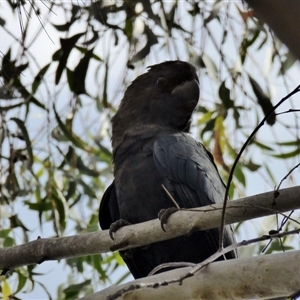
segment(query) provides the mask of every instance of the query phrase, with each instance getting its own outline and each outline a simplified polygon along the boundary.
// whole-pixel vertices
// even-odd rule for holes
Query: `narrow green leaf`
[[[216,118],[212,118],[212,119],[208,121],[203,129],[202,128],[201,135],[201,139],[203,139],[204,133],[209,132],[213,133],[212,132],[214,128],[215,124],[215,122]]]
[[[260,148],[264,150],[273,151],[275,150],[269,146],[266,145],[261,143],[256,140],[252,140],[251,143],[252,145],[252,143],[259,147]]]
[[[273,186],[276,186],[277,184],[277,183],[270,169],[266,164],[265,167],[266,171],[269,176],[270,180],[271,179]]]
[[[246,179],[244,174],[242,170],[239,165],[237,165],[234,172],[234,175],[239,182],[245,187],[246,185]]]
[[[152,46],[158,43],[158,39],[157,37],[150,28],[146,25],[145,25],[144,29],[144,33],[147,37],[147,42],[145,46],[138,52],[134,55],[130,61],[132,63],[134,63],[143,59],[150,53],[150,50]]]
[[[57,51],[56,50],[52,56],[52,60],[55,61],[59,61],[61,55],[61,51],[59,48]]]
[[[67,31],[68,31],[75,20],[72,21],[72,19],[70,22],[66,22],[65,24],[58,25],[52,24],[55,28],[57,30],[62,32]]]
[[[109,164],[111,163],[112,153],[112,152],[100,143],[97,143],[97,145],[98,145],[100,149],[100,153],[99,154],[95,154],[97,159],[100,161],[105,162],[107,162]]]
[[[48,290],[44,284],[40,282],[35,280],[35,281],[31,283],[35,283],[41,286],[44,291],[47,295],[48,299],[52,299],[52,297],[50,293],[49,294]],[[33,274],[28,277],[31,278],[32,278],[33,275],[37,276],[38,275],[45,275],[40,273],[34,272],[31,273]],[[30,266],[27,266],[27,268],[28,270]]]
[[[63,169],[63,168],[66,163],[72,168],[77,168],[79,172],[80,172],[83,174],[94,177],[98,177],[100,175],[99,172],[93,169],[91,169],[85,165],[81,157],[77,155],[74,148],[70,146],[67,153],[65,154],[62,153],[64,159],[60,166],[59,165],[59,169]],[[61,150],[59,149],[58,149],[59,151]]]
[[[11,50],[10,47],[6,54],[2,57],[2,62],[1,67],[0,74],[4,80],[4,81],[7,85],[13,77],[14,71],[15,66],[13,61],[11,61]]]
[[[117,278],[116,282],[113,284],[118,285],[124,282],[124,280],[130,276],[130,272],[129,271],[124,274],[118,279]]]
[[[6,247],[11,247],[15,245],[15,243],[14,239],[10,237],[6,237],[3,243],[3,246]]]
[[[109,107],[108,104],[107,92],[108,80],[108,71],[109,73],[108,61],[106,61],[105,66],[105,74],[103,88],[103,94],[102,101],[105,108],[108,108]]]
[[[9,217],[10,223],[10,227],[13,228],[21,227],[24,231],[29,231],[28,229],[19,218],[16,214]]]
[[[74,75],[73,71],[66,67],[66,71],[68,84],[71,91],[72,91],[74,84]]]
[[[99,260],[99,256],[93,255],[94,256],[90,256],[90,261],[88,262],[92,267],[96,269],[101,276],[101,280],[103,280],[103,278],[107,279],[107,277],[104,270],[103,271],[103,267],[101,257]]]
[[[208,75],[214,80],[217,81],[218,79],[218,71],[216,66],[214,62],[208,55],[204,54],[203,53],[202,59],[204,63],[207,70]]]
[[[66,196],[65,194],[66,201],[67,201],[72,197],[75,195],[76,191],[76,189],[77,185],[75,180],[70,180],[68,183],[68,188]]]
[[[85,193],[86,194],[91,197],[96,198],[97,198],[95,193],[93,189],[80,178],[78,178],[77,181],[83,188]]]
[[[41,108],[45,110],[46,110],[46,107],[36,99],[33,95],[33,93],[29,93],[25,87],[23,85],[17,77],[14,81],[14,85],[16,89],[20,92],[22,96],[25,100],[24,104],[28,105],[27,106],[27,108],[26,117],[28,114],[29,108],[29,104],[32,103]]]
[[[76,267],[77,271],[81,273],[82,273],[84,269],[83,264],[84,263],[85,263],[88,258],[86,257],[72,257],[74,258],[70,258],[66,260],[67,264],[73,268]]]
[[[26,63],[21,65],[16,66],[16,70],[18,71],[17,74],[18,74],[22,73],[25,69],[26,70],[29,64],[30,63]]]
[[[54,215],[56,220],[57,226],[58,224],[61,226],[56,229],[59,231],[62,229],[64,230],[66,226],[66,215],[65,206],[61,198],[61,197],[58,196],[58,190],[53,191],[53,192],[51,196],[52,202],[54,204],[53,207],[55,210]]]
[[[76,191],[76,186],[77,188],[76,182],[75,180],[71,180],[70,179],[67,193],[66,197],[65,195],[67,201],[72,197],[75,195]]]
[[[92,31],[93,35],[91,39],[83,43],[83,45],[89,45],[94,43],[98,40],[99,36],[99,34],[97,30],[96,31],[92,25]]]
[[[259,28],[255,28],[251,30],[250,29],[246,39],[245,37],[241,43],[240,52],[241,62],[244,63],[245,61],[248,49],[256,40],[258,37],[261,31],[261,29]]]
[[[4,112],[8,111],[17,107],[19,107],[25,104],[24,103],[23,101],[21,102],[13,105],[7,106],[0,106],[0,112]]]
[[[24,201],[24,205],[25,203],[31,211],[32,210],[39,212],[43,212],[50,211],[52,208],[51,203],[47,202],[44,202],[44,201],[40,203],[33,203],[29,201]]]
[[[11,232],[11,228],[6,229],[0,230],[0,238],[6,238],[9,234]]]
[[[66,126],[61,120],[55,109],[55,105],[53,105],[53,108],[56,119],[60,128],[68,139],[71,142],[77,147],[83,150],[87,150],[87,145],[77,136],[72,132],[70,132],[68,128]]]
[[[48,64],[42,68],[35,77],[35,78],[32,84],[32,94],[35,94],[42,80],[50,65],[51,64]]]
[[[246,168],[247,168],[251,171],[254,172],[258,170],[258,169],[262,166],[254,163],[253,163],[251,159],[246,163],[244,164]]]
[[[225,82],[224,80],[220,86],[219,91],[219,96],[223,103],[225,108],[228,109],[232,108],[234,107],[234,103],[232,99],[230,97],[230,90],[225,86]]]
[[[298,148],[290,152],[279,154],[271,154],[273,157],[282,159],[286,159],[294,157],[300,154],[300,148]]]
[[[75,46],[75,48],[79,51],[84,54],[88,51],[90,51],[86,49],[88,48],[81,47],[79,46]],[[97,55],[94,53],[93,52],[92,58],[100,62],[103,62],[103,59],[102,59]]]
[[[256,81],[249,75],[249,80],[252,87],[254,93],[257,98],[258,103],[262,109],[263,111],[265,116],[267,116],[273,108],[272,102],[271,101],[269,97],[264,93],[262,89]],[[270,125],[274,125],[274,124],[276,120],[276,116],[274,112],[268,117],[269,118],[265,121]]]
[[[213,6],[211,11],[209,15],[204,21],[204,26],[205,26],[212,20],[218,17],[218,14],[220,9],[223,5],[223,1],[216,1]]]
[[[233,110],[233,115],[235,122],[237,130],[239,128],[241,128],[240,121],[240,113],[238,108],[236,107],[234,107]]]
[[[6,22],[3,18],[0,17],[0,26],[4,27]]]
[[[294,65],[297,60],[290,52],[288,52],[285,59],[282,63],[280,68],[278,72],[278,75],[285,75],[288,70],[289,69]]]
[[[294,247],[290,246],[281,245],[283,244],[278,240],[280,239],[274,239],[271,244],[268,248],[266,252],[264,253],[266,254],[270,254],[274,252],[282,252],[283,250],[286,251],[290,250],[294,250]]]
[[[197,123],[198,125],[207,123],[209,121],[212,119],[212,116],[214,112],[209,111],[209,112],[201,114],[201,116],[197,121]]]
[[[17,118],[11,118],[12,121],[16,122],[16,123],[20,129],[22,133],[24,140],[26,144],[26,147],[29,158],[28,162],[30,170],[32,168],[33,160],[33,153],[30,139],[28,134],[27,129],[24,122],[21,120]]]
[[[66,68],[68,58],[71,51],[74,47],[80,37],[85,34],[84,32],[75,35],[67,39],[60,39],[61,47],[61,49],[59,49],[59,54],[58,52],[59,58],[59,63],[56,71],[55,84],[58,84],[59,82],[64,69]]]
[[[284,142],[276,142],[276,145],[285,146],[293,146],[300,147],[300,140],[297,139],[295,140]]]
[[[129,41],[131,41],[132,37],[132,36],[134,25],[133,26],[134,19],[130,18],[130,19],[127,18],[125,22],[124,33],[128,40]]]
[[[207,113],[208,112],[207,108],[206,108],[203,106],[197,106],[196,108],[196,112]]]
[[[18,285],[17,289],[15,293],[17,293],[22,290],[22,289],[25,285],[27,280],[27,277],[22,274],[21,272],[17,272],[18,276]]]
[[[76,294],[80,294],[78,293],[86,286],[90,286],[91,284],[91,280],[87,280],[81,283],[68,286],[64,291],[67,295],[68,294],[71,292],[76,292]]]
[[[77,157],[77,165],[76,165],[77,167],[80,172],[80,173],[93,177],[97,177],[101,174],[98,171],[91,169],[85,165],[81,158],[79,157]]]
[[[86,93],[85,84],[86,77],[89,63],[91,58],[92,57],[94,48],[91,48],[93,49],[87,51],[84,56],[79,62],[75,68],[73,72],[73,83],[71,87],[71,91],[78,95],[80,94],[84,94]]]
[[[82,196],[81,192],[80,194],[79,192],[77,196],[74,200],[74,201],[69,204],[69,208],[71,208],[75,205],[81,200]],[[98,231],[98,228],[97,229]]]

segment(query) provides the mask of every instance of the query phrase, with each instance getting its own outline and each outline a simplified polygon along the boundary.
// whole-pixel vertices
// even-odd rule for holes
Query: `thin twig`
[[[289,109],[289,110],[277,113],[276,112],[276,116],[284,114],[296,112],[300,112],[300,109]]]
[[[284,217],[279,228],[277,230],[273,230],[269,231],[269,235],[275,234],[280,232],[283,228],[286,223],[290,218],[294,211],[293,209],[288,216],[284,216]],[[272,238],[268,243],[262,250],[261,252],[264,253],[265,251],[271,243],[272,242]],[[284,249],[281,239],[280,240],[281,245],[283,252],[284,250]],[[277,213],[276,216],[278,216]]]
[[[274,193],[274,195],[279,195],[279,191],[280,187],[284,180],[286,180],[291,173],[297,168],[300,166],[300,163],[299,163],[290,170],[282,179],[279,184]],[[291,217],[292,213],[293,215],[294,210],[292,210],[288,216],[284,216],[283,221],[282,219],[280,227],[276,230],[275,231],[271,230],[269,233],[269,234],[272,232],[276,233],[280,232],[283,228],[283,227]],[[272,241],[271,239],[266,246],[262,249],[262,253],[264,253],[267,248],[268,248]],[[273,201],[272,206],[275,206],[276,205],[276,201],[275,201],[277,197],[274,197]],[[280,238],[281,247],[282,245],[282,249],[284,252],[284,248],[281,240]],[[278,216],[276,213],[276,217],[278,218]],[[278,220],[277,221],[278,223]]]
[[[209,264],[225,254],[238,248],[246,246],[262,241],[268,240],[272,240],[275,238],[282,238],[282,237],[294,234],[300,234],[300,228],[298,228],[293,230],[285,232],[280,233],[276,233],[269,235],[264,235],[260,237],[242,241],[231,245],[218,251],[202,262],[198,264],[192,264],[195,266],[191,270],[184,275],[178,278],[167,281],[168,284],[173,283],[177,283],[181,284],[183,280],[192,276],[197,272]],[[175,263],[169,263],[163,264],[153,269],[149,275],[152,275],[162,269],[167,268],[184,267],[191,266],[191,263],[177,262]],[[158,287],[161,283],[154,283]],[[163,282],[166,284],[166,281]]]
[[[179,208],[180,210],[180,207],[176,201],[164,185],[163,184],[161,185],[164,190],[168,196],[174,204],[178,210]]]
[[[300,166],[300,163],[298,164],[291,169],[286,175],[286,176],[283,177],[278,186],[276,189],[276,191],[278,191],[280,187],[283,182],[283,181],[287,179],[290,174],[291,176],[291,174],[294,170]]]
[[[260,128],[264,125],[265,121],[270,117],[279,106],[292,96],[300,91],[300,85],[298,85],[293,91],[279,101],[269,112],[262,120],[259,124],[253,131],[247,139],[246,141],[239,152],[234,162],[229,175],[226,187],[224,198],[222,216],[221,222],[221,226],[219,242],[219,250],[223,250],[223,240],[225,224],[225,212],[228,199],[228,195],[230,186],[233,176],[233,174],[238,163],[244,151],[248,145]]]

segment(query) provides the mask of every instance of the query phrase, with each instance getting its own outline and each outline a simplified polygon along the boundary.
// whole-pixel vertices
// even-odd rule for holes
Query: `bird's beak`
[[[184,99],[189,102],[193,102],[195,106],[198,102],[200,90],[199,91],[199,86],[198,82],[194,79],[195,80],[187,81],[185,82],[180,85],[176,86],[172,91],[171,94],[174,96]]]

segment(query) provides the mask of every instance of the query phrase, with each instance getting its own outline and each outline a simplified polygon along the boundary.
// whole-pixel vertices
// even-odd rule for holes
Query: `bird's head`
[[[113,119],[113,134],[121,134],[126,131],[141,127],[150,128],[154,126],[160,127],[176,131],[189,131],[191,116],[197,104],[199,97],[199,91],[198,78],[195,68],[187,62],[179,61],[168,61],[156,65],[150,66],[148,72],[136,78],[127,89],[116,114]]]

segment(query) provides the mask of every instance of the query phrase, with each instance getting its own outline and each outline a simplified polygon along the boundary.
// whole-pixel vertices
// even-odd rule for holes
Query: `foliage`
[[[262,21],[256,18],[251,10],[237,2],[187,1],[33,1],[9,0],[0,4],[0,18],[1,60],[0,115],[1,173],[0,244],[5,247],[27,242],[38,235],[57,236],[98,230],[97,211],[102,194],[112,177],[110,138],[110,121],[126,87],[137,75],[145,71],[145,66],[171,59],[187,60],[197,67],[200,77],[201,100],[194,121],[193,134],[212,151],[225,182],[231,166],[239,150],[251,132],[277,101],[295,86],[299,67],[290,53],[273,35]],[[297,114],[288,113],[271,116],[247,149],[236,169],[230,193],[231,199],[244,195],[246,187],[251,193],[262,192],[263,188],[273,188],[299,160],[299,122]],[[65,275],[58,290],[58,298],[70,299],[93,291],[101,286],[122,281],[129,275],[118,271],[122,262],[116,253],[104,256],[86,257],[66,260]],[[2,299],[19,298],[20,292],[28,292],[40,284],[49,297],[55,297],[48,289],[35,265],[13,271],[1,284]],[[295,107],[291,100],[281,108],[283,112]],[[279,251],[279,245],[272,244],[267,251]],[[248,178],[254,178],[255,174],[258,188]],[[294,184],[298,181],[291,173],[290,179]],[[287,247],[293,247],[286,238]],[[288,222],[289,229],[295,225]]]

